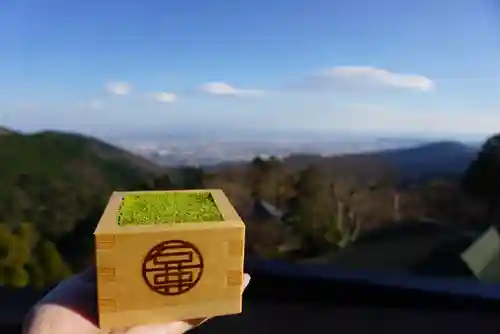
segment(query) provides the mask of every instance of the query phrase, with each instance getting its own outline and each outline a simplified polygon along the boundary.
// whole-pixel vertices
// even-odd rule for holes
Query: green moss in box
[[[123,197],[118,216],[118,225],[141,225],[164,224],[193,223],[222,221],[223,219],[216,205],[214,200],[209,192],[167,192],[161,193],[130,194]]]

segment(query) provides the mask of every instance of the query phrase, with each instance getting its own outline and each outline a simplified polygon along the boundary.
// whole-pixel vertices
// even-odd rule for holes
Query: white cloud
[[[157,102],[166,103],[172,103],[176,101],[177,99],[177,95],[173,93],[169,92],[159,92],[154,94],[154,98]]]
[[[202,92],[210,95],[217,96],[234,96],[238,97],[251,96],[257,96],[262,95],[265,91],[258,89],[244,89],[236,88],[226,83],[222,82],[212,82],[201,85],[199,88]]]
[[[131,84],[130,84],[126,82],[113,81],[107,83],[105,88],[106,90],[109,94],[122,96],[129,95],[131,92],[132,88]]]
[[[339,67],[328,68],[299,79],[297,82],[291,84],[289,88],[295,88],[309,90],[339,90],[348,88],[352,89],[367,88],[395,88],[427,92],[434,89],[435,83],[430,79],[424,76],[412,74],[392,72],[388,70],[369,66],[343,66]]]

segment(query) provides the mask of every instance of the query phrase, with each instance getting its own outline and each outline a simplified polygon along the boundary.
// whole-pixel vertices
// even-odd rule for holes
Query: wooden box
[[[114,192],[111,197],[95,231],[95,244],[97,271],[99,326],[104,329],[143,324],[163,323],[178,320],[192,319],[240,313],[242,309],[242,291],[245,225],[222,190],[183,190],[181,191],[158,191]],[[187,222],[173,224],[119,225],[118,220],[124,200],[128,196],[167,195],[191,193],[211,195],[220,215],[218,220],[203,223]]]

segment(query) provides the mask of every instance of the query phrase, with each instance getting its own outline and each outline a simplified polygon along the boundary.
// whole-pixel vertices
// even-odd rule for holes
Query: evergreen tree
[[[480,200],[486,204],[487,208],[487,219],[493,221],[497,220],[500,215],[500,211],[498,208],[500,204],[500,133],[489,138],[482,146],[476,158],[471,164],[465,172],[462,179],[462,187],[468,194]]]

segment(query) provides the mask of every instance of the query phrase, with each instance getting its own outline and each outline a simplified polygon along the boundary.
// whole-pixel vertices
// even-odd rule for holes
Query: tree
[[[204,187],[204,173],[202,169],[201,168],[193,167],[182,167],[180,170],[182,177],[183,182],[182,187],[185,189],[199,189]]]
[[[31,250],[38,242],[40,238],[39,234],[36,228],[33,224],[27,222],[23,222],[18,227],[17,226],[16,233],[23,242],[27,244],[30,249]]]
[[[29,275],[30,283],[30,285],[37,289],[42,289],[46,287],[46,281],[43,268],[37,260],[38,259],[32,258],[25,266],[26,269]]]
[[[31,254],[31,250],[29,244],[24,240],[20,237],[12,233],[10,235],[6,234],[4,238],[6,237],[8,248],[7,254],[4,258],[0,263],[2,265],[7,267],[18,268],[23,266],[30,258]]]
[[[5,224],[0,224],[0,285],[4,285],[14,287],[26,287],[29,283],[29,275],[24,267],[31,257],[31,242],[34,242],[34,239],[27,239],[28,234],[34,235],[35,233],[27,232],[33,228],[25,224],[19,225],[17,233],[13,233],[12,229]]]
[[[482,146],[476,158],[466,170],[462,179],[462,187],[466,193],[482,201],[487,207],[487,219],[494,220],[498,213],[497,207],[500,203],[500,133],[489,138]]]
[[[65,234],[57,243],[57,248],[61,254],[64,254],[66,261],[71,264],[72,270],[77,271],[83,270],[84,268],[88,266],[93,256],[94,247],[93,233],[102,214],[102,207],[96,205],[94,208],[90,209],[87,218],[77,221],[75,228],[70,232]]]
[[[51,241],[42,239],[38,244],[36,250],[37,257],[44,272],[44,276],[47,284],[54,284],[60,281],[72,273],[57,249],[55,244]]]
[[[5,261],[9,254],[11,237],[11,233],[10,230],[6,224],[4,224],[0,223],[0,266]]]
[[[174,186],[168,174],[163,174],[161,175],[153,178],[152,182],[146,181],[144,185],[140,186],[139,189],[144,188],[142,189],[151,190],[168,190],[173,188]]]
[[[341,200],[337,200],[337,213],[325,235],[326,240],[339,248],[343,248],[356,240],[361,230],[361,220],[351,208],[345,206],[344,202]]]
[[[22,220],[26,218],[26,213],[29,208],[29,202],[25,193],[23,190],[17,188],[13,188],[5,202],[6,208],[3,214],[3,220],[11,226],[18,226]]]
[[[17,288],[21,288],[25,287],[29,284],[30,280],[29,274],[25,268],[23,267],[7,267],[3,270],[5,270],[5,285]]]
[[[253,198],[258,200],[262,199],[281,209],[283,209],[293,187],[293,180],[287,172],[282,161],[276,157],[272,156],[270,158],[266,159],[259,157],[254,158],[249,168],[248,178],[249,186]]]
[[[263,199],[264,195],[264,177],[268,170],[268,164],[265,160],[258,156],[253,159],[249,167],[248,178],[250,184],[251,194],[254,199]]]
[[[337,182],[330,185],[330,193],[332,197],[332,206],[336,209],[332,216],[331,222],[325,234],[326,240],[339,248],[345,247],[352,242],[355,241],[359,234],[361,229],[361,220],[357,213],[353,210],[354,200],[360,193],[353,188],[346,185],[341,182]]]
[[[310,248],[310,252],[314,253],[320,250],[327,243],[325,237],[330,222],[331,214],[331,199],[327,186],[323,180],[323,176],[320,170],[314,166],[310,166],[300,172],[294,187],[295,195],[288,201],[288,211],[284,218],[285,222],[293,227],[296,232],[300,235],[306,248]]]

